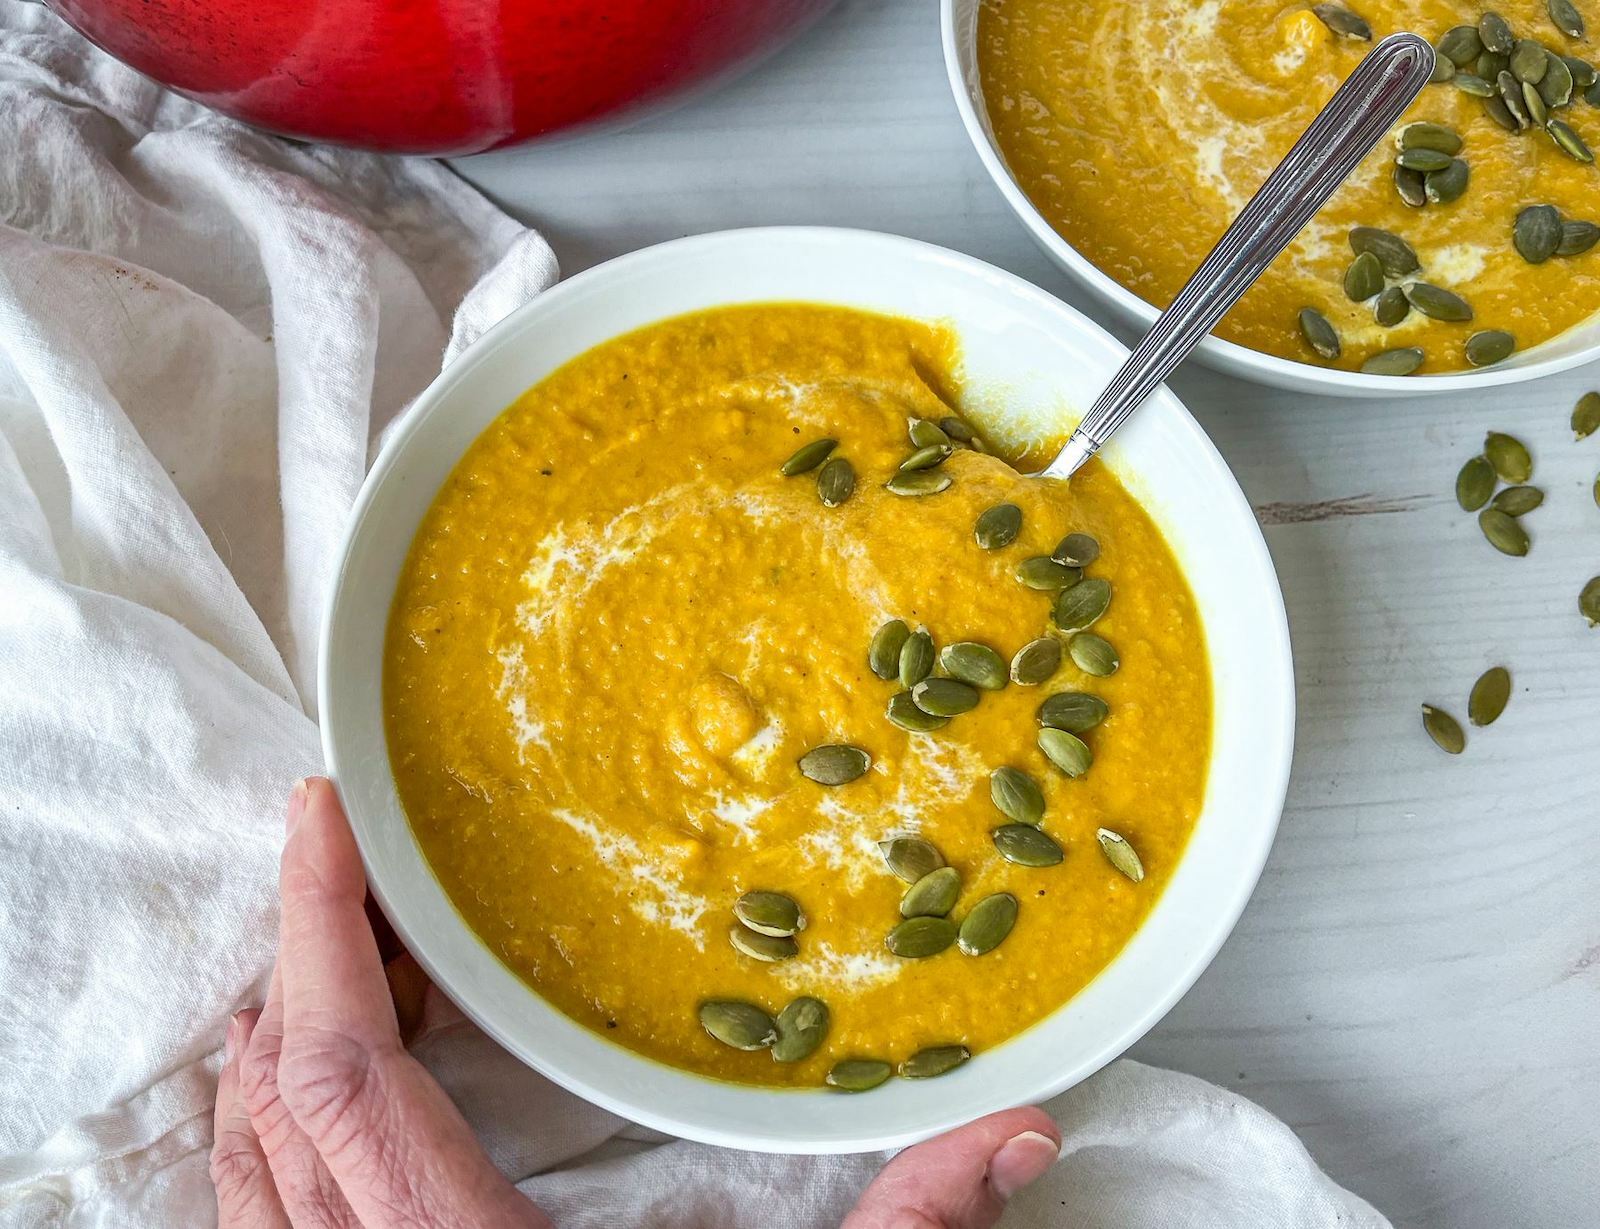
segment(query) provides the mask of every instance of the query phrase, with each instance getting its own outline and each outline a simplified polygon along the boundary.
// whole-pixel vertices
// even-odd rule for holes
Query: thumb
[[[1035,1107],[994,1113],[947,1134],[908,1149],[896,1156],[867,1188],[841,1229],[987,1229],[995,1223],[1012,1195],[1044,1174],[1059,1157],[1061,1133],[1049,1116]]]

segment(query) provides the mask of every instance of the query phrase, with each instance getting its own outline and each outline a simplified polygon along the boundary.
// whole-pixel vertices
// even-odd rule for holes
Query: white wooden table
[[[1292,619],[1300,710],[1294,780],[1273,857],[1240,927],[1191,993],[1134,1051],[1135,1057],[1197,1074],[1250,1096],[1287,1120],[1335,1178],[1367,1197],[1399,1224],[1458,1229],[1600,1225],[1600,636],[1575,613],[1578,587],[1600,571],[1600,513],[1588,491],[1600,468],[1600,436],[1574,444],[1566,420],[1579,392],[1600,386],[1594,367],[1527,387],[1473,396],[1374,403],[1292,396],[1190,368],[1173,385],[1222,449],[1265,523]],[[464,160],[457,168],[515,215],[547,234],[568,273],[641,246],[692,233],[756,224],[838,224],[898,232],[966,251],[1029,278],[1108,322],[1037,251],[986,178],[962,131],[945,83],[932,0],[848,0],[809,35],[740,82],[636,128],[574,143]],[[1528,440],[1548,502],[1527,519],[1536,547],[1521,561],[1497,556],[1451,498],[1454,473],[1492,426]],[[1418,703],[1429,698],[1464,716],[1466,692],[1482,668],[1499,662],[1511,668],[1516,686],[1506,715],[1455,759],[1436,750],[1420,730]]]

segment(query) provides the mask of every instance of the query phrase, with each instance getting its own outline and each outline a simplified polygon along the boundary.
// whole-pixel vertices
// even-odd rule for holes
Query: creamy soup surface
[[[465,921],[508,966],[568,1015],[616,1042],[681,1068],[747,1083],[819,1085],[834,1062],[853,1056],[899,1061],[927,1045],[962,1044],[979,1054],[1063,1004],[1124,947],[1171,875],[1202,806],[1211,740],[1211,687],[1202,627],[1184,576],[1152,520],[1098,462],[1069,484],[1024,480],[997,457],[961,447],[942,466],[954,482],[940,494],[902,498],[883,486],[909,452],[908,419],[948,417],[959,392],[958,357],[949,333],[928,324],[815,305],[779,304],[704,312],[651,326],[586,352],[531,389],[480,436],[445,483],[418,532],[396,593],[386,645],[385,701],[390,752],[403,803],[426,857]],[[1053,595],[1017,583],[1017,565],[1051,550],[1069,530],[1094,535],[1102,552],[1087,574],[1110,581],[1114,599],[1093,630],[1115,646],[1122,665],[1110,677],[1087,676],[1068,659],[1043,686],[1007,685],[935,733],[910,733],[885,720],[885,705],[900,688],[868,670],[867,646],[886,619],[926,628],[938,644],[980,640],[1006,657],[1050,629]],[[989,954],[899,958],[884,946],[908,886],[886,869],[878,842],[910,833],[932,841],[963,880],[955,922],[988,893],[1011,892],[1020,904],[1013,932]],[[832,1016],[825,1043],[797,1064],[727,1047],[701,1029],[696,1010],[706,998],[744,999],[774,1014],[800,994],[822,999]],[[990,772],[1006,764],[1025,770],[1045,792],[1044,828],[1066,851],[1059,866],[1016,866],[996,853]],[[808,916],[792,959],[762,963],[730,945],[734,900],[752,888],[788,893]],[[1102,696],[1110,716],[1083,735],[1094,764],[1076,779],[1053,768],[1036,745],[1040,701],[1069,689]],[[815,472],[784,478],[779,465],[802,444],[829,435],[857,472],[856,492],[837,508],[820,502]],[[854,744],[873,759],[862,778],[830,788],[800,775],[797,760],[820,744]],[[1005,549],[981,550],[973,535],[978,514],[1005,500],[1023,509],[1021,535]],[[1096,842],[1101,825],[1126,836],[1144,864],[1142,883],[1118,873]]]

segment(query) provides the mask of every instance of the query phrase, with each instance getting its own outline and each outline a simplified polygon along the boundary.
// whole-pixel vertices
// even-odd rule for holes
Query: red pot
[[[241,120],[293,136],[391,151],[448,155],[478,152],[628,114],[743,67],[825,9],[829,0],[48,0],[58,13],[107,52],[173,89]]]

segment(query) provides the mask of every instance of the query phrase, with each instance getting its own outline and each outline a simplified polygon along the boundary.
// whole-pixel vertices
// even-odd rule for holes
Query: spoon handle
[[[1205,336],[1299,232],[1396,121],[1428,81],[1434,67],[1434,50],[1417,34],[1398,33],[1383,39],[1367,54],[1256,192],[1170,305],[1157,320],[1107,386],[1059,454],[1040,476],[1067,478],[1099,450],[1108,438]]]

